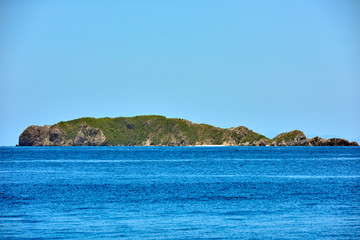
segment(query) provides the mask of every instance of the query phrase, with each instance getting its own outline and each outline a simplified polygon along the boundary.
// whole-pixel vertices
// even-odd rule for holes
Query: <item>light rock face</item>
[[[310,145],[308,141],[308,140],[303,132],[298,130],[294,130],[294,131],[283,133],[276,136],[273,140],[270,145],[273,146],[308,146]]]
[[[103,146],[107,145],[107,141],[105,136],[102,131],[96,128],[92,128],[86,125],[87,124],[82,124],[82,125],[72,143],[73,146]]]
[[[267,143],[266,139],[260,139],[259,141],[255,142],[255,146],[266,146],[267,144]]]
[[[66,139],[66,135],[64,131],[56,124],[52,126],[47,125],[40,127],[42,126],[30,126],[20,135],[19,140],[19,145],[22,146],[103,146],[107,145],[107,141],[105,135],[98,129],[89,127],[85,124],[82,124],[80,129],[79,129],[75,138],[73,139]]]
[[[242,138],[253,133],[252,131],[247,128],[243,126],[238,126],[240,127],[230,128],[229,130],[235,133],[237,133],[235,134],[239,137],[237,138]]]
[[[239,145],[238,143],[237,145],[235,141],[229,142],[231,143],[227,145],[238,146],[266,146],[269,139],[268,139],[263,136],[259,136],[260,139],[251,141],[241,141],[242,140],[248,136],[256,134],[257,135],[259,135],[255,133],[251,130],[243,126],[239,126],[239,127],[229,129],[232,133],[236,135],[237,140],[241,140],[240,141]]]

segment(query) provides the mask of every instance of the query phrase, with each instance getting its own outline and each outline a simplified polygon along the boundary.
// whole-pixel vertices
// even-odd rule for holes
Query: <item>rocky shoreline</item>
[[[66,122],[62,122],[53,125],[37,126],[32,125],[25,129],[19,138],[19,142],[18,146],[202,146],[216,145],[229,146],[358,146],[358,142],[351,142],[345,139],[336,138],[326,139],[318,137],[308,139],[302,131],[296,130],[280,134],[272,139],[270,139],[243,126],[234,128],[224,129],[204,124],[198,124],[182,119],[171,119],[160,116],[140,116],[131,118],[106,118],[102,119],[86,118],[78,119]]]

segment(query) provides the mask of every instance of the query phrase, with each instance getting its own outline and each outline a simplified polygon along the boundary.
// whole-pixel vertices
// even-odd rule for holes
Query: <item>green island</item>
[[[296,130],[280,134],[272,139],[270,139],[243,126],[229,128],[225,129],[206,124],[200,124],[194,123],[188,120],[176,118],[167,118],[163,116],[153,115],[146,115],[142,116],[109,118],[81,118],[69,121],[62,121],[54,125],[36,126],[32,125],[25,129],[19,138],[19,146],[198,146],[213,145],[236,146],[358,146],[357,142],[350,142],[344,139],[337,138],[325,139],[318,137],[308,139],[302,131]]]

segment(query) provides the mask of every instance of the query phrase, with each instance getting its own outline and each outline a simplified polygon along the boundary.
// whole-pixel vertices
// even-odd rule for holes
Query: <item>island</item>
[[[302,131],[296,130],[280,134],[272,139],[270,139],[243,126],[229,128],[225,129],[206,124],[200,124],[194,123],[188,120],[176,118],[167,118],[163,116],[153,115],[146,115],[144,116],[108,118],[81,118],[69,121],[62,121],[54,125],[36,126],[33,125],[26,128],[19,137],[19,142],[18,146],[203,146],[212,145],[235,146],[358,146],[358,142],[349,142],[348,140],[337,138],[325,139],[318,137],[308,139]]]

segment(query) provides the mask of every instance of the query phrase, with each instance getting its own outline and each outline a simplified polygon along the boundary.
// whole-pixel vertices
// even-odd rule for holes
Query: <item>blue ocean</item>
[[[208,239],[360,239],[360,147],[355,147],[0,147],[0,239]]]

